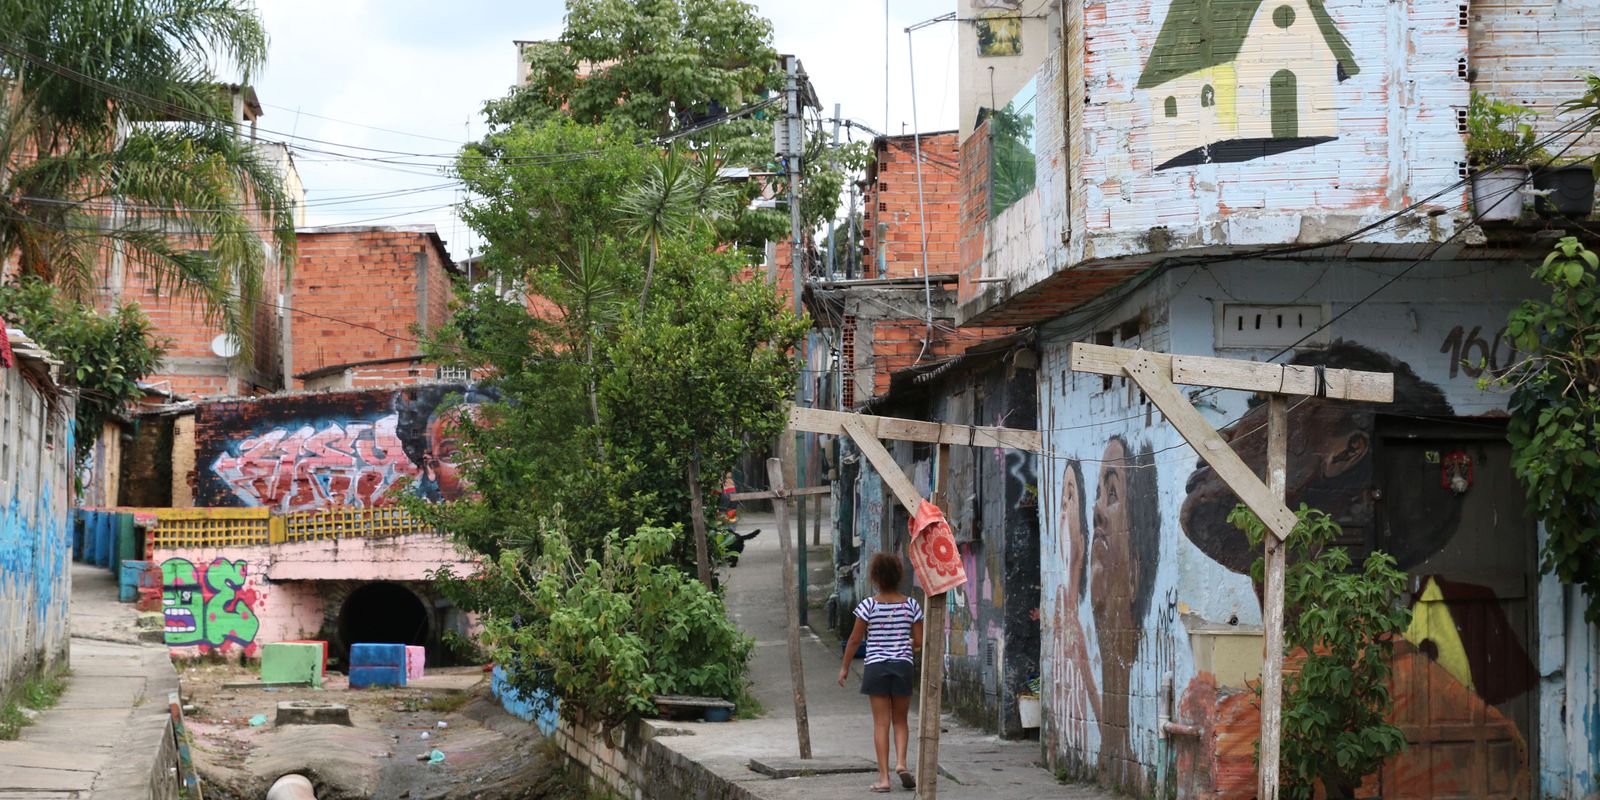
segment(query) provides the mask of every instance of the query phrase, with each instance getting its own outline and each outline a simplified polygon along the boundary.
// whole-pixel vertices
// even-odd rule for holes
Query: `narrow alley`
[[[761,718],[724,723],[677,724],[694,735],[658,738],[666,746],[690,758],[760,800],[819,800],[860,794],[876,779],[872,742],[872,720],[866,699],[859,692],[861,664],[855,661],[845,688],[836,685],[842,642],[803,630],[803,655],[808,711],[814,760],[830,769],[856,769],[847,773],[776,779],[750,770],[751,759],[799,768],[785,625],[781,552],[772,513],[744,512],[738,525],[741,531],[760,529],[762,533],[747,543],[738,566],[728,571],[728,611],[744,632],[757,640],[750,673],[754,691],[765,712]],[[1078,800],[1111,800],[1118,796],[1090,786],[1061,783],[1043,766],[1037,740],[1004,740],[961,724],[946,714],[941,727],[939,797],[955,800],[1028,800],[1045,796]],[[825,525],[821,546],[810,546],[811,586],[832,586],[832,542]],[[910,724],[914,735],[917,727],[917,701],[914,696]],[[911,736],[910,764],[916,764],[916,735]],[[812,620],[824,617],[820,603],[813,603]]]

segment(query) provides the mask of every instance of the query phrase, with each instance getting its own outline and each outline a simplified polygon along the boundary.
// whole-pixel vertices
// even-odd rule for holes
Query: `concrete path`
[[[152,797],[152,776],[167,777],[155,768],[168,728],[168,693],[178,690],[178,680],[165,647],[140,643],[135,632],[134,606],[117,603],[115,583],[107,570],[75,563],[72,567],[71,640],[70,661],[73,672],[58,706],[45,712],[14,741],[0,741],[0,797],[9,800],[141,800]]]
[[[803,655],[813,756],[818,760],[859,762],[874,772],[776,779],[749,770],[749,759],[794,759],[798,754],[787,649],[780,548],[771,515],[744,514],[739,526],[741,532],[760,527],[764,533],[748,543],[738,567],[731,570],[727,596],[731,614],[746,633],[757,640],[751,671],[756,694],[767,712],[763,719],[726,723],[670,724],[693,732],[689,736],[658,736],[655,741],[693,759],[762,800],[802,800],[870,795],[866,788],[876,780],[869,706],[859,691],[861,664],[856,661],[844,688],[837,684],[840,650],[803,631]],[[1117,796],[1092,787],[1061,785],[1041,765],[1040,745],[1034,741],[1006,741],[959,724],[949,715],[943,717],[939,764],[946,775],[938,784],[938,797],[954,800],[1018,800],[1042,797],[1111,800]],[[824,524],[824,549],[812,550],[811,567],[832,563]],[[915,773],[917,716],[914,697],[910,722],[912,740],[909,767]],[[821,613],[813,608],[812,619],[822,626]],[[896,786],[894,795],[911,796]]]

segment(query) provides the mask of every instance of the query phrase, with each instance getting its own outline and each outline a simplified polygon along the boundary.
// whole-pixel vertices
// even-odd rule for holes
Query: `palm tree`
[[[728,203],[731,193],[720,180],[719,170],[722,159],[707,149],[691,164],[674,144],[652,164],[641,181],[621,198],[617,211],[628,234],[641,237],[647,252],[646,271],[639,302],[640,313],[644,313],[662,240],[687,234],[698,223],[710,224]]]
[[[247,0],[0,0],[0,263],[55,284],[78,302],[92,302],[105,251],[117,250],[160,292],[200,298],[206,312],[249,351],[255,306],[263,300],[268,240],[275,243],[278,256],[292,264],[294,229],[291,202],[277,170],[231,122],[231,92],[220,84],[213,63],[232,63],[245,81],[264,64],[268,41],[259,17]]]

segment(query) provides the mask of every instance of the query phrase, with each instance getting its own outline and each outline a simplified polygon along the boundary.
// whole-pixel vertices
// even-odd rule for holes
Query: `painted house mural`
[[[1174,0],[1136,86],[1150,95],[1154,151],[1157,171],[1198,164],[1246,161],[1329,142],[1338,137],[1338,119],[1331,89],[1361,72],[1349,43],[1321,0]]]

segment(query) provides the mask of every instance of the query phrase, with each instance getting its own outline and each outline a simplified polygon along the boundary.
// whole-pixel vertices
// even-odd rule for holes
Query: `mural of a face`
[[[1127,478],[1128,468],[1126,446],[1121,439],[1113,438],[1105,449],[1093,512],[1094,518],[1093,552],[1091,562],[1091,603],[1098,630],[1107,632],[1132,630],[1131,595],[1125,588],[1118,590],[1117,585],[1138,584],[1137,573],[1141,566],[1131,558],[1131,543]]]
[[[171,559],[163,564],[163,608],[165,641],[170,645],[180,646],[197,645],[206,641],[198,626],[204,615],[204,600],[198,572],[192,563],[184,559]]]
[[[1303,502],[1324,511],[1347,528],[1367,528],[1374,523],[1370,492],[1374,487],[1373,452],[1376,420],[1373,407],[1339,401],[1309,399],[1290,403],[1287,489],[1291,508]],[[1239,500],[1203,460],[1189,477],[1180,522],[1186,536],[1202,551],[1232,572],[1246,573],[1256,556],[1243,533],[1226,521]],[[1398,414],[1445,417],[1453,412],[1439,387],[1421,380],[1409,366],[1361,345],[1340,341],[1323,351],[1305,353],[1291,363],[1395,374],[1396,402],[1384,408]],[[1258,405],[1222,432],[1246,464],[1262,475],[1265,463],[1265,405]],[[1427,520],[1393,554],[1403,570],[1437,551],[1455,531],[1457,518]]]
[[[427,447],[426,466],[432,467],[441,497],[447,501],[460,498],[462,493],[461,476],[462,447],[459,426],[470,423],[477,415],[473,412],[475,406],[459,405],[435,415],[427,428]]]
[[[1058,526],[1057,554],[1066,558],[1066,585],[1068,593],[1075,602],[1087,589],[1085,574],[1088,565],[1086,503],[1083,493],[1081,465],[1076,461],[1069,461],[1062,477],[1061,511]]]

